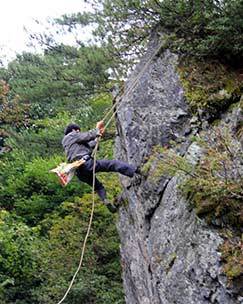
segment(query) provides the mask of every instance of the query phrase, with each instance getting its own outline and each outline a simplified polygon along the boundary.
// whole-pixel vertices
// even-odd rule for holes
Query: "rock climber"
[[[82,159],[86,162],[76,169],[76,174],[79,180],[88,184],[92,187],[93,181],[93,159],[91,155],[96,143],[98,137],[103,135],[105,130],[103,120],[96,123],[96,128],[85,132],[81,132],[80,126],[74,123],[70,123],[66,128],[64,133],[65,135],[62,142],[68,162],[71,162]],[[139,169],[134,166],[122,161],[118,160],[108,160],[105,159],[101,160],[97,160],[95,166],[95,172],[117,172],[129,177],[133,177],[135,173],[139,173]],[[109,209],[112,213],[116,209],[111,202],[108,201],[106,197],[106,191],[102,183],[95,177],[95,190],[100,198]]]

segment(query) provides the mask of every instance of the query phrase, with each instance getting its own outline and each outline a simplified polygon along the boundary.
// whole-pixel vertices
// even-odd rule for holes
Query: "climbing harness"
[[[92,205],[90,217],[88,226],[85,238],[83,244],[80,259],[79,264],[76,271],[73,276],[68,288],[67,289],[63,297],[58,303],[59,304],[60,304],[64,301],[68,294],[71,289],[75,279],[78,273],[81,268],[82,264],[87,241],[91,228],[94,213],[95,201],[95,177],[96,157],[100,139],[102,137],[97,137],[97,141],[92,154],[93,160],[93,172],[92,195]],[[104,122],[109,116],[112,112],[114,112],[113,113],[105,125],[104,129],[106,129],[109,125],[113,118],[117,113],[121,105],[121,100],[125,98],[136,86],[141,76],[147,68],[152,61],[153,59],[159,52],[161,50],[162,44],[159,45],[159,46],[152,55],[138,74],[132,84],[124,95],[119,94],[113,99],[114,101],[113,105],[103,118]]]

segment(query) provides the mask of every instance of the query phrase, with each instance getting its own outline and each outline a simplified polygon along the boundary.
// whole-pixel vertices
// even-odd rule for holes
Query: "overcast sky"
[[[26,49],[26,45],[28,41],[27,33],[23,30],[24,26],[34,31],[39,29],[33,20],[37,19],[43,22],[47,17],[57,17],[66,13],[74,13],[82,10],[86,7],[83,0],[7,0],[1,1],[0,20],[0,55],[2,58],[5,53],[9,57],[13,57],[15,52],[19,53]]]

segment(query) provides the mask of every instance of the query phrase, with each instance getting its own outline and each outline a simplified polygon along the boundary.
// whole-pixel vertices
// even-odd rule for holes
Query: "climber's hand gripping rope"
[[[96,128],[99,129],[100,136],[104,136],[103,135],[105,131],[105,128],[104,121],[102,120],[98,122],[97,121]]]

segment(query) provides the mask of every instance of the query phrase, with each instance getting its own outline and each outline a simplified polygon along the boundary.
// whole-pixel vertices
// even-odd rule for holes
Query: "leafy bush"
[[[41,251],[44,250],[44,242],[42,242],[36,229],[32,229],[18,220],[6,211],[1,211],[0,214],[0,290],[5,300],[5,303],[34,303],[36,302],[30,299],[31,289],[39,285],[41,281],[40,279],[39,272],[41,264],[38,258]]]
[[[169,0],[163,0],[160,5],[161,21],[162,26],[169,30],[172,34],[171,47],[177,51],[190,55],[194,55],[202,57],[213,57],[229,59],[231,62],[235,60],[236,63],[243,55],[243,50],[241,41],[243,33],[243,26],[241,21],[243,16],[243,5],[242,1],[238,0],[231,1],[227,0],[221,1],[213,1],[209,0],[205,1],[195,0],[197,1],[179,0],[175,1]]]
[[[74,112],[77,108],[85,105],[87,100],[100,92],[106,91],[105,87],[108,81],[108,74],[107,70],[109,67],[110,58],[108,58],[101,47],[95,46],[86,46],[82,45],[78,48],[61,44],[47,51],[42,55],[34,54],[25,52],[22,54],[18,54],[16,59],[9,63],[7,70],[3,69],[0,70],[0,77],[9,83],[12,88],[14,94],[19,95],[22,101],[30,101],[32,105],[32,110],[33,118],[42,118],[48,116],[54,116],[59,112],[66,110]]]
[[[205,0],[196,0],[192,1],[188,0],[167,0],[159,1],[155,0],[135,1],[122,1],[118,0],[114,1],[106,0],[98,1],[91,1],[93,12],[76,13],[56,20],[60,25],[68,27],[70,31],[77,26],[96,25],[93,32],[94,36],[100,40],[102,44],[106,46],[106,50],[113,60],[112,66],[120,76],[126,74],[129,63],[133,64],[139,54],[145,50],[147,42],[152,32],[159,26],[166,37],[166,45],[176,52],[182,54],[189,56],[217,58],[238,66],[243,57],[243,48],[242,44],[243,30],[243,4],[241,0],[225,0],[221,1]]]
[[[149,175],[155,176],[168,175],[174,175],[178,172],[182,173],[187,177],[180,187],[186,198],[192,194],[197,213],[207,215],[209,220],[213,222],[217,219],[222,225],[236,226],[240,227],[243,222],[243,208],[242,204],[243,194],[242,184],[243,180],[243,171],[241,162],[242,156],[241,146],[236,137],[226,128],[220,128],[214,127],[210,133],[201,134],[201,137],[197,141],[203,151],[203,155],[197,165],[193,165],[190,160],[175,153],[172,149],[162,148],[158,147],[153,156],[156,165],[152,167],[153,161],[151,164],[152,169],[148,168]]]
[[[227,126],[222,127],[215,127],[209,132],[202,134],[196,139],[197,145],[200,148],[202,156],[197,159],[197,163],[189,156],[180,156],[171,148],[156,147],[153,154],[143,168],[143,172],[147,174],[150,181],[155,182],[162,176],[174,176],[178,174],[183,177],[180,181],[179,187],[183,195],[194,205],[196,214],[206,219],[208,223],[220,228],[222,233],[226,230],[232,231],[229,237],[224,233],[221,235],[226,239],[220,249],[223,254],[222,258],[224,263],[223,269],[226,275],[231,279],[235,279],[239,277],[243,274],[242,267],[242,243],[241,229],[243,222],[243,181],[242,148],[236,136],[229,130]]]
[[[76,195],[80,195],[85,192],[86,187],[81,187],[77,180],[72,182],[67,188],[63,188],[59,183],[57,178],[53,173],[49,173],[49,170],[53,168],[64,159],[59,156],[54,156],[49,159],[45,159],[39,158],[25,164],[25,167],[21,173],[16,172],[11,176],[8,177],[0,192],[0,205],[9,209],[14,209],[17,215],[22,216],[27,223],[34,225],[48,213],[49,213],[62,203],[65,199],[73,197]]]
[[[96,200],[96,205],[90,238],[87,244],[83,265],[74,285],[69,294],[67,300],[70,303],[123,303],[123,295],[121,285],[121,269],[119,261],[119,247],[118,238],[114,222],[115,216],[109,212],[105,206]],[[40,303],[50,303],[54,298],[56,302],[62,297],[75,271],[79,261],[82,244],[87,229],[89,214],[90,216],[92,198],[91,194],[87,194],[73,203],[66,202],[61,206],[59,212],[63,214],[69,213],[60,218],[56,212],[51,219],[51,217],[46,218],[40,225],[44,227],[49,226],[49,247],[43,254],[42,258],[44,262],[40,275],[45,279],[45,283],[33,292]]]
[[[224,262],[224,271],[230,279],[234,279],[243,275],[243,249],[242,251],[243,245],[243,235],[242,238],[232,238],[232,234],[230,239],[229,237],[220,248],[222,253],[222,258]]]
[[[199,112],[208,119],[214,119],[231,104],[240,100],[243,90],[243,83],[240,70],[238,70],[222,63],[218,60],[200,60],[193,58],[188,58],[186,59],[181,59],[178,69],[180,77],[185,93],[186,98],[192,112],[198,114]]]

